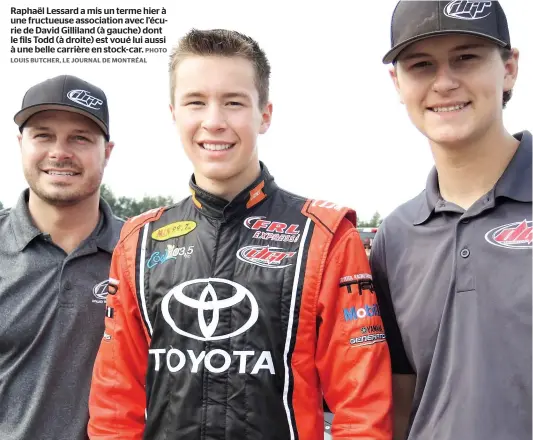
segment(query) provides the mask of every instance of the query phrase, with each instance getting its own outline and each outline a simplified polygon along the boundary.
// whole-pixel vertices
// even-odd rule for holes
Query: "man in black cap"
[[[88,396],[93,364],[104,330],[105,305],[112,252],[118,239],[123,222],[112,215],[110,208],[98,195],[104,170],[113,148],[109,135],[109,121],[107,99],[102,90],[76,77],[63,75],[42,82],[30,88],[24,96],[21,110],[13,117],[20,129],[19,141],[24,174],[29,186],[21,195],[15,207],[0,212],[0,436],[4,440],[87,440]]]
[[[532,136],[527,130],[513,135],[504,128],[502,113],[517,78],[519,52],[512,48],[505,14],[499,2],[442,1],[400,1],[394,11],[391,31],[392,47],[382,61],[392,64],[391,77],[412,121],[429,142],[436,166],[429,174],[425,191],[401,206],[385,219],[375,238],[371,255],[372,272],[391,353],[394,378],[395,438],[444,440],[455,439],[482,440],[532,439],[532,379],[532,288],[531,253],[533,233],[532,224]]]

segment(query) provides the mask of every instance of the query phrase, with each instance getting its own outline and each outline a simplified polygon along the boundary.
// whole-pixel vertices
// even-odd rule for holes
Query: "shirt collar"
[[[15,238],[18,250],[22,251],[28,246],[31,241],[40,236],[44,236],[43,232],[37,228],[33,221],[28,207],[29,193],[29,188],[21,193],[15,206],[11,211],[11,215],[13,219],[12,224]],[[109,253],[112,253],[119,235],[122,221],[113,215],[111,209],[105,200],[101,199],[99,206],[101,215],[97,226],[91,235],[94,239],[97,247]]]
[[[504,172],[495,186],[495,197],[505,197],[522,202],[532,202],[532,134],[527,131],[513,135],[520,143],[515,154]]]
[[[532,137],[531,133],[526,131],[513,135],[520,143],[514,156],[495,186],[495,197],[499,197],[504,196],[518,201],[527,202],[532,202]],[[437,169],[433,167],[429,175],[426,183],[425,196],[421,197],[420,208],[413,224],[419,225],[427,221],[434,211],[437,205],[441,200],[439,187]]]
[[[226,220],[242,215],[255,206],[262,202],[276,191],[278,187],[273,178],[264,164],[260,161],[261,172],[259,177],[250,185],[242,191],[230,202],[222,198],[201,189],[196,183],[193,175],[190,180],[190,188],[192,195],[192,200],[198,210],[202,213],[210,217]]]
[[[21,193],[16,204],[10,213],[14,235],[18,250],[21,251],[35,238],[43,234],[34,224],[30,214],[28,206],[29,194],[29,190],[27,189]]]
[[[112,254],[118,240],[122,226],[124,222],[123,220],[113,215],[110,207],[106,201],[102,198],[100,198],[99,208],[101,214],[102,224],[100,228],[96,228],[94,233],[96,244],[99,248],[111,254]]]
[[[413,223],[415,226],[426,222],[433,212],[440,198],[440,192],[438,182],[438,176],[436,168],[433,167],[428,176],[426,183],[426,189],[419,197],[420,203],[420,207]]]

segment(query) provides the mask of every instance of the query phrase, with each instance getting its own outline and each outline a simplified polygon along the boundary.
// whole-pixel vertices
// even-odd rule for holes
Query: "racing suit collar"
[[[241,216],[270,196],[278,187],[273,178],[264,164],[260,161],[261,172],[258,178],[250,185],[242,191],[230,202],[222,198],[212,194],[200,188],[196,183],[193,174],[190,180],[190,188],[192,195],[192,200],[197,209],[203,214],[209,217],[220,219],[227,221],[233,218]]]

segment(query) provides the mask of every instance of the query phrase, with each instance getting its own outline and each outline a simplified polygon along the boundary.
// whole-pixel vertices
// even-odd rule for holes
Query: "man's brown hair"
[[[255,82],[259,97],[259,105],[261,109],[268,102],[269,94],[270,65],[264,52],[253,39],[236,31],[220,29],[204,30],[193,29],[179,40],[178,44],[174,47],[171,53],[169,63],[170,97],[172,105],[174,105],[174,95],[176,84],[175,72],[180,62],[188,56],[206,56],[241,57],[248,60],[253,64],[255,72]]]

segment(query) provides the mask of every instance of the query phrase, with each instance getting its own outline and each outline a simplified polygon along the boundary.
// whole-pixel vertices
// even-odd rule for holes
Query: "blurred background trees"
[[[381,224],[383,220],[380,215],[379,212],[376,211],[372,217],[369,221],[357,221],[357,227],[363,228],[364,227],[377,227]]]
[[[117,197],[107,185],[103,184],[101,187],[101,195],[110,206],[115,215],[125,220],[140,214],[151,209],[159,207],[171,205],[175,203],[172,197],[168,196],[145,196],[141,199],[137,199],[124,196]],[[357,227],[378,227],[383,220],[377,210],[369,221],[358,220]],[[0,202],[0,210],[4,208],[2,202]]]
[[[126,220],[137,215],[154,208],[171,205],[171,204],[175,203],[171,196],[145,196],[141,199],[136,199],[124,196],[116,197],[112,191],[107,185],[103,184],[101,187],[101,196],[110,206],[114,215]]]

